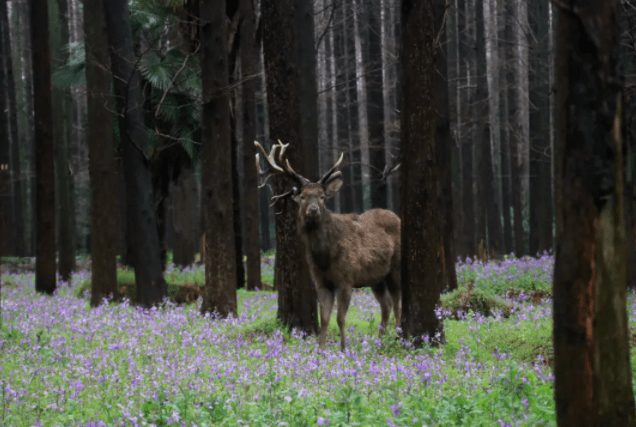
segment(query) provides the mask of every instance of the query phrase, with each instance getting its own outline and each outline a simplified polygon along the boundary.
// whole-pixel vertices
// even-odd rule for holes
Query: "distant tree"
[[[259,212],[258,179],[256,166],[254,160],[256,149],[253,142],[256,138],[256,89],[257,67],[256,25],[253,0],[241,0],[241,12],[243,16],[243,20],[240,32],[241,36],[241,71],[243,79],[242,90],[242,103],[243,107],[242,118],[243,139],[242,156],[244,174],[242,191],[243,195],[243,230],[245,235],[244,244],[246,257],[247,277],[246,287],[249,291],[261,287],[261,270],[259,236]]]
[[[443,271],[442,260],[439,255],[441,238],[440,225],[440,208],[438,200],[439,162],[435,134],[438,119],[432,107],[435,77],[435,59],[441,59],[441,55],[435,57],[434,42],[436,38],[435,27],[435,2],[445,3],[445,0],[402,0],[402,16],[403,30],[402,47],[403,87],[409,89],[404,91],[401,111],[402,151],[403,159],[401,176],[402,180],[402,281],[403,303],[402,328],[406,337],[415,339],[416,345],[420,345],[423,336],[444,340],[443,324],[436,315],[435,308],[439,304],[443,283]]]
[[[76,267],[75,234],[74,222],[75,212],[71,195],[73,189],[69,165],[69,147],[71,132],[71,122],[70,107],[72,100],[69,88],[53,87],[54,138],[56,142],[56,170],[57,198],[59,209],[57,237],[57,244],[59,256],[58,271],[62,280],[68,282]],[[66,0],[49,0],[50,13],[52,57],[54,70],[65,65],[69,56],[67,46],[69,42],[69,29],[68,4]]]
[[[215,312],[224,317],[237,314],[235,249],[233,215],[233,198],[232,157],[230,126],[230,100],[229,91],[226,2],[213,0],[200,0],[199,7],[201,23],[201,56],[203,95],[202,123],[203,141],[202,164],[203,206],[205,230],[205,258],[206,282],[201,313]]]
[[[86,85],[88,106],[87,125],[87,136],[89,148],[89,166],[91,193],[91,306],[98,306],[102,300],[110,295],[116,296],[118,292],[116,272],[116,241],[117,229],[115,209],[116,197],[114,147],[112,130],[113,126],[112,102],[109,49],[104,14],[103,0],[93,0],[84,4],[84,25],[86,57]]]
[[[435,20],[434,34],[438,34],[438,43],[435,48],[435,64],[436,68],[433,98],[433,107],[436,117],[435,138],[439,160],[440,196],[441,246],[444,268],[443,287],[450,290],[457,289],[457,278],[455,264],[456,260],[453,239],[453,204],[451,188],[451,147],[453,142],[451,135],[449,112],[449,98],[447,81],[448,75],[448,61],[445,24],[446,5],[442,2],[435,2],[434,6]]]
[[[270,136],[275,139],[290,145],[286,156],[291,164],[298,165],[298,173],[305,175],[305,155],[302,137],[302,120],[300,102],[300,77],[297,48],[297,33],[294,21],[294,2],[290,0],[262,0],[261,4],[263,44],[267,91]],[[285,324],[309,333],[316,333],[318,328],[317,313],[317,295],[310,278],[308,268],[303,253],[302,243],[297,234],[297,205],[287,197],[275,207],[281,212],[276,217],[276,248],[275,285],[278,290],[278,318]],[[283,194],[293,185],[288,177],[277,177],[274,182],[274,194]]]
[[[142,305],[148,307],[160,303],[167,293],[167,286],[163,276],[160,251],[150,160],[147,156],[148,148],[144,123],[139,71],[135,66],[137,60],[134,53],[131,28],[129,19],[128,4],[126,0],[109,0],[104,2],[104,10],[110,50],[114,90],[117,103],[119,133],[124,162],[124,172],[126,184],[126,197],[127,223],[136,281],[137,299]]]
[[[557,211],[556,248],[553,295],[556,419],[559,426],[636,426],[630,355],[630,339],[626,306],[626,266],[624,208],[623,142],[621,129],[622,113],[622,70],[620,62],[620,32],[621,2],[617,0],[576,0],[557,6],[556,55],[556,136],[555,145],[557,157],[556,190]]]
[[[24,198],[20,156],[20,140],[18,130],[18,110],[16,94],[16,88],[14,82],[14,71],[10,32],[8,17],[8,2],[3,0],[0,4],[0,24],[2,44],[0,54],[3,60],[0,64],[3,69],[4,78],[1,83],[2,87],[1,91],[6,93],[6,108],[7,114],[5,118],[5,137],[10,144],[10,183],[11,199],[9,207],[12,208],[8,231],[12,239],[10,243],[13,255],[26,256],[25,239],[25,223],[23,203]]]
[[[36,177],[37,181],[36,194],[36,262],[35,285],[37,291],[52,294],[56,288],[55,196],[55,175],[54,171],[55,149],[53,130],[53,121],[51,81],[51,65],[47,0],[32,0],[30,5],[31,38],[33,73],[34,111],[36,150]]]
[[[7,116],[6,111],[4,91],[0,92],[0,257],[5,256],[9,253],[11,238],[9,223],[12,215],[11,208],[11,193],[10,146]],[[0,62],[0,85],[4,85],[5,77],[5,69]],[[6,0],[0,1],[0,14],[6,14],[7,5]],[[5,24],[1,20],[0,25]]]

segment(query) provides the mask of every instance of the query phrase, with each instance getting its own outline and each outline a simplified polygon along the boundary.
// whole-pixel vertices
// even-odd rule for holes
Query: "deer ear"
[[[325,194],[327,198],[331,198],[332,197],[339,191],[343,184],[343,183],[342,179],[338,178],[329,182],[325,191]]]

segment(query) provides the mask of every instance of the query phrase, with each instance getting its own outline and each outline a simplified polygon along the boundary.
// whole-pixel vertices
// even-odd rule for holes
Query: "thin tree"
[[[442,2],[435,2],[434,6],[435,18],[435,34],[438,34],[438,42],[435,48],[435,61],[436,67],[433,98],[433,107],[436,117],[435,138],[439,160],[441,227],[441,254],[443,258],[444,272],[443,285],[445,289],[453,290],[457,288],[457,278],[455,264],[455,253],[453,241],[453,208],[451,176],[451,149],[452,143],[449,113],[449,91],[447,82],[448,70],[448,63],[446,27],[445,23],[446,5]]]
[[[151,173],[149,160],[146,154],[148,146],[145,131],[139,73],[135,66],[137,59],[134,55],[127,0],[104,0],[104,10],[109,44],[114,88],[119,116],[119,127],[123,158],[126,187],[126,200],[127,224],[130,248],[135,275],[138,302],[147,307],[160,303],[167,293],[167,286],[163,276]]]
[[[10,28],[8,20],[8,2],[2,1],[0,5],[0,26],[2,33],[1,60],[5,78],[3,82],[3,90],[6,94],[6,109],[7,113],[6,122],[9,128],[5,130],[10,146],[10,182],[12,198],[11,203],[12,209],[9,233],[12,237],[12,252],[18,256],[26,256],[24,225],[25,226],[23,202],[24,198],[22,193],[23,185],[21,173],[20,156],[19,150],[20,144],[18,129],[18,112],[14,74],[13,57],[11,51],[11,43]]]
[[[217,313],[222,317],[237,315],[235,248],[233,218],[233,201],[232,156],[230,128],[230,101],[229,88],[226,5],[226,1],[200,0],[199,7],[201,23],[201,57],[203,94],[202,122],[203,138],[202,158],[203,204],[205,231],[205,271],[206,278],[202,308],[201,313]]]
[[[9,224],[12,216],[11,207],[11,190],[10,147],[8,123],[8,115],[6,112],[6,99],[4,91],[0,91],[0,257],[10,254],[11,234]],[[5,68],[0,62],[0,85],[4,85],[6,81]],[[0,14],[5,14],[7,7],[6,0],[3,0],[0,4],[1,9]],[[5,22],[0,21],[0,25],[5,25]]]
[[[36,291],[52,294],[56,288],[55,196],[55,175],[54,171],[55,147],[53,131],[53,124],[51,70],[47,0],[34,0],[30,3],[30,22],[35,24],[31,26],[31,38],[33,73],[34,111],[36,150],[36,237],[36,262],[35,283]]]
[[[115,206],[116,201],[115,168],[114,154],[112,101],[109,71],[110,67],[109,48],[104,15],[103,0],[95,0],[86,3],[83,8],[86,58],[86,87],[88,100],[87,135],[89,150],[89,167],[91,194],[91,306],[98,306],[105,297],[118,294],[116,271],[116,240],[117,230]]]
[[[556,152],[557,156],[556,193],[557,208],[556,251],[553,290],[553,303],[556,417],[559,426],[636,426],[630,355],[630,346],[626,305],[626,266],[624,208],[623,142],[621,133],[623,78],[620,63],[620,30],[621,2],[617,0],[575,0],[558,7],[556,38]]]
[[[402,328],[406,337],[415,339],[416,345],[421,344],[422,336],[444,341],[443,324],[436,315],[435,308],[439,303],[443,282],[442,260],[439,254],[439,244],[441,240],[440,223],[440,208],[438,200],[439,167],[435,131],[438,119],[432,107],[434,89],[436,60],[440,58],[434,56],[435,26],[434,4],[445,0],[402,0],[403,45],[402,60],[403,74],[402,87],[408,88],[403,94],[401,113],[402,151],[402,237]]]
[[[243,140],[242,154],[244,175],[243,181],[243,215],[244,247],[247,260],[247,290],[254,290],[261,287],[261,272],[259,234],[259,221],[258,214],[259,206],[257,169],[254,160],[256,149],[253,142],[256,138],[256,99],[255,101],[257,70],[257,51],[255,37],[256,26],[253,0],[242,0],[240,5],[243,18],[241,29],[241,49],[240,54],[241,70],[243,78],[242,91],[242,100],[243,110],[242,114]]]
[[[71,90],[53,87],[54,121],[54,136],[57,148],[55,160],[56,166],[57,196],[59,209],[57,241],[59,255],[58,270],[61,279],[66,282],[70,281],[71,275],[76,268],[75,243],[73,220],[75,213],[71,198],[72,186],[72,178],[70,174],[69,159],[70,119]],[[69,42],[69,31],[68,4],[66,0],[49,1],[50,13],[52,48],[52,57],[55,68],[64,66],[68,60],[69,50],[66,48]]]
[[[291,164],[298,165],[299,173],[305,175],[305,156],[302,135],[302,121],[300,103],[300,75],[298,63],[296,27],[294,23],[294,2],[290,0],[261,0],[263,44],[267,90],[270,136],[289,145],[286,156]],[[290,198],[285,198],[276,206],[279,213],[276,217],[276,249],[275,284],[278,290],[278,318],[285,324],[310,333],[316,333],[318,328],[317,313],[317,295],[309,276],[308,268],[304,257],[302,243],[297,235],[297,217],[298,207]],[[281,194],[292,187],[292,181],[286,177],[277,177],[274,183],[274,194]]]

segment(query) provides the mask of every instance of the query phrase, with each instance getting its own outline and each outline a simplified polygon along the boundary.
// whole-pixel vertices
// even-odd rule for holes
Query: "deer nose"
[[[308,212],[311,214],[318,214],[319,212],[319,207],[315,204],[313,204],[309,206]]]

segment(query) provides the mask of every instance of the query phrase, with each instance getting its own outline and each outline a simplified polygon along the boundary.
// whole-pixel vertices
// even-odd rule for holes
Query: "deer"
[[[372,209],[359,215],[352,213],[336,214],[326,208],[325,202],[336,194],[343,185],[342,172],[338,170],[343,161],[344,153],[329,171],[315,183],[295,172],[284,154],[289,144],[283,144],[279,139],[278,144],[273,144],[269,155],[256,140],[256,148],[264,157],[266,169],[261,169],[258,152],[255,157],[259,178],[265,178],[258,188],[264,187],[268,179],[277,175],[285,175],[291,178],[295,184],[289,191],[272,197],[273,205],[288,196],[298,207],[297,232],[305,248],[305,256],[313,283],[317,292],[320,311],[319,351],[325,350],[327,332],[335,299],[337,302],[337,323],[339,328],[341,351],[345,351],[346,317],[354,288],[370,288],[381,309],[381,327],[379,333],[381,338],[386,330],[392,307],[397,326],[401,322],[401,220],[395,213],[385,209]],[[392,169],[385,168],[385,174],[397,169],[399,165]],[[278,150],[278,164],[275,158]]]

